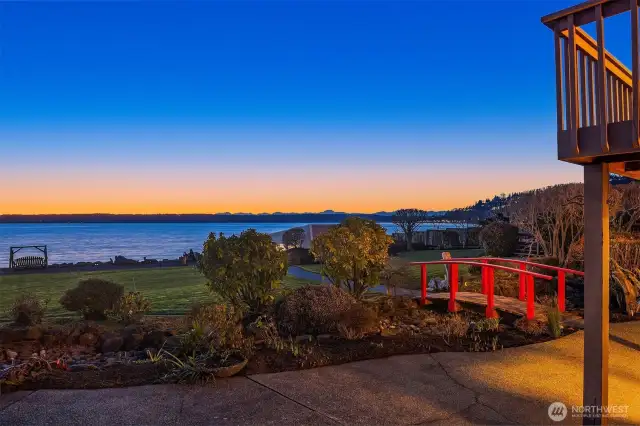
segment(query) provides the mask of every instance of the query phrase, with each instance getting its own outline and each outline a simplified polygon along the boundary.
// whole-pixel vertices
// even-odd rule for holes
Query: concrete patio
[[[353,424],[374,425],[390,424],[579,424],[582,419],[569,416],[561,423],[552,423],[547,413],[549,403],[561,401],[571,410],[571,405],[580,405],[582,400],[583,332],[579,333],[551,342],[489,353],[442,353],[400,356],[308,370],[241,377],[218,381],[215,386],[201,387],[166,385],[97,390],[44,390],[3,395],[0,399],[0,424],[13,425],[93,425],[97,424],[154,425],[254,424],[303,425]],[[640,322],[611,325],[611,338],[609,403],[628,406],[628,417],[609,420],[614,424],[640,424]]]

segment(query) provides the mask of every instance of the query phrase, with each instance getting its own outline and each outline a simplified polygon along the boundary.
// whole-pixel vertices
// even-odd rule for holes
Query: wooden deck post
[[[585,268],[584,297],[584,372],[583,405],[602,407],[608,405],[608,364],[609,310],[609,215],[607,201],[609,189],[609,166],[605,163],[584,166],[584,212],[585,234],[584,260]],[[606,418],[585,417],[582,424],[595,425],[606,423]]]

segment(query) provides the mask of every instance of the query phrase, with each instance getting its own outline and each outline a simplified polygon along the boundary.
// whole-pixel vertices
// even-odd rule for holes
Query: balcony
[[[575,164],[610,163],[610,172],[640,179],[640,146],[639,125],[640,121],[639,62],[639,22],[637,0],[592,0],[541,18],[542,22],[554,32],[556,85],[557,133],[558,159]],[[606,18],[622,13],[629,13],[631,30],[632,71],[605,49],[604,23]],[[597,37],[596,41],[579,27],[592,22],[596,23]]]

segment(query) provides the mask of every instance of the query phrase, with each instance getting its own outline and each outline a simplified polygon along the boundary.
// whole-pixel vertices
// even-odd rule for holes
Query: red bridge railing
[[[495,317],[494,300],[494,272],[496,269],[519,274],[521,286],[524,280],[526,284],[526,291],[527,311],[526,316],[529,320],[535,318],[535,301],[534,278],[542,279],[551,281],[554,277],[526,270],[526,264],[524,268],[515,268],[489,263],[492,258],[484,258],[479,262],[474,260],[481,258],[459,258],[461,259],[442,260],[419,262],[411,262],[410,265],[420,265],[421,269],[421,304],[425,305],[427,294],[427,269],[428,265],[447,265],[449,269],[449,300],[448,309],[451,313],[456,311],[456,294],[458,290],[458,266],[462,265],[477,266],[481,268],[481,283],[482,293],[487,295],[487,305],[485,313],[487,318]],[[538,266],[539,265],[528,261],[532,265]],[[508,259],[496,259],[494,261]]]
[[[462,258],[465,260],[487,262],[497,262],[518,265],[519,269],[526,270],[527,266],[532,266],[540,269],[554,271],[558,272],[558,292],[557,290],[558,307],[561,312],[565,312],[566,275],[584,276],[584,272],[567,268],[552,266],[524,260],[487,257],[481,258]],[[520,273],[519,282],[519,299],[524,301],[526,296],[526,284],[524,276]]]

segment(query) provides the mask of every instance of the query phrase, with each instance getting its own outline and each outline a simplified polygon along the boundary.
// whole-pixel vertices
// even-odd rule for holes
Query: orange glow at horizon
[[[412,207],[428,210],[444,210],[466,206],[501,193],[515,192],[566,181],[579,179],[579,168],[571,169],[569,173],[553,173],[541,175],[535,171],[493,170],[488,173],[469,169],[463,174],[453,175],[434,167],[426,171],[416,170],[398,171],[399,167],[394,170],[322,170],[290,172],[283,170],[251,170],[254,176],[225,172],[194,172],[186,180],[184,174],[176,172],[159,173],[155,171],[128,176],[122,173],[86,172],[59,173],[50,177],[23,177],[17,185],[7,185],[0,188],[0,214],[39,214],[102,213],[126,214],[199,213],[241,212],[252,213],[292,212],[297,213],[330,210],[349,212],[368,213]]]

